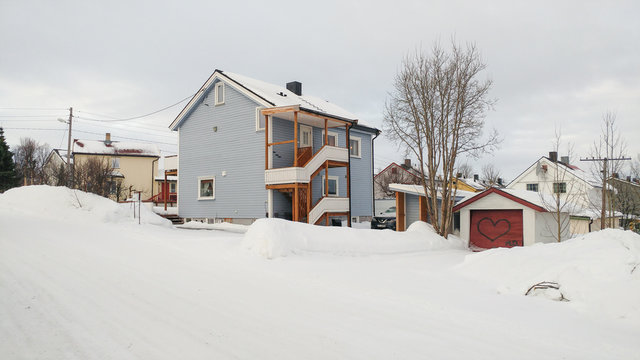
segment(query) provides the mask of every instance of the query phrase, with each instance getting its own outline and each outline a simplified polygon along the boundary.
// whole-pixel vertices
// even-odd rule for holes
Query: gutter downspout
[[[351,189],[351,161],[350,140],[351,128],[353,124],[347,125],[346,138],[346,144],[348,151],[348,185],[347,183],[348,191],[348,199],[349,211],[348,216],[347,223],[351,228],[351,220],[352,216],[351,207],[352,202],[351,200],[352,196]],[[328,171],[325,176],[328,180],[329,173],[328,175]]]
[[[375,170],[374,167],[374,140],[379,136],[381,132],[377,130],[375,137],[372,138],[371,143],[371,151],[372,157],[371,155],[372,176],[372,217],[376,215],[375,206],[375,182],[374,177],[373,175]]]

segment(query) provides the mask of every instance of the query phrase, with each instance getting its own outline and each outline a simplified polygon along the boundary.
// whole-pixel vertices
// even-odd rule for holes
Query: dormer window
[[[218,82],[215,87],[215,105],[219,105],[224,104],[225,100],[225,92],[224,83],[222,82]]]

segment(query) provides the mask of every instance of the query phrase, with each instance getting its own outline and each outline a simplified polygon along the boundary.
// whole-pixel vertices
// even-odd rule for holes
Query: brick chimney
[[[286,84],[287,91],[288,90],[299,96],[301,96],[302,92],[302,85],[300,82],[296,81],[293,81]]]
[[[105,136],[105,140],[104,142],[106,146],[110,146],[112,142],[111,139],[111,135],[110,133],[106,133]]]
[[[410,159],[406,159],[405,158],[403,167],[406,169],[410,169],[411,167],[411,161]]]
[[[557,162],[558,158],[558,153],[555,151],[550,151],[549,154],[549,158],[551,162]]]

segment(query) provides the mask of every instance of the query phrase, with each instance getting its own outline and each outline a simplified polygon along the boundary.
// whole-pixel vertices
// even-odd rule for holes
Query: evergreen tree
[[[2,127],[0,127],[0,193],[5,191],[13,187],[17,186],[17,175],[15,170],[15,166],[13,158],[13,153],[9,149],[4,136],[4,131]]]

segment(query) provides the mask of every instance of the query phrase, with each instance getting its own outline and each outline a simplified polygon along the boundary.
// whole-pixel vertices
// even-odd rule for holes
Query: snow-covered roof
[[[418,196],[425,196],[424,188],[420,185],[406,184],[397,184],[389,184],[389,189],[393,191],[401,192],[410,194]],[[456,203],[463,201],[478,193],[461,190],[456,190]]]
[[[472,178],[461,178],[457,180],[459,180],[463,182],[469,186],[475,189],[479,190],[483,190],[487,187],[485,186],[479,182],[476,181]]]
[[[174,175],[170,175],[166,177],[167,181],[177,181],[178,179],[178,177]],[[164,176],[156,176],[155,179],[157,181],[164,181]]]
[[[95,154],[112,155],[135,156],[149,156],[160,157],[160,152],[156,144],[128,142],[94,140],[74,140],[72,153],[77,154]]]
[[[512,181],[507,185],[508,188],[511,184],[518,183],[524,175],[526,175],[530,170],[539,166],[543,165],[542,162],[544,162],[544,165],[553,165],[557,164],[559,171],[564,171],[571,176],[593,187],[601,187],[601,180],[596,178],[590,173],[586,172],[578,167],[574,165],[564,163],[559,161],[555,162],[551,161],[551,159],[545,156],[542,156],[535,162],[520,174]]]
[[[307,94],[297,95],[283,86],[268,83],[242,75],[216,69],[210,77],[179,114],[169,127],[174,131],[195,106],[200,98],[204,95],[216,79],[223,81],[251,98],[266,107],[298,106],[302,109],[317,113],[324,114],[333,117],[351,121],[363,126],[373,128],[373,127],[360,120],[358,116],[335,104],[321,98]]]

